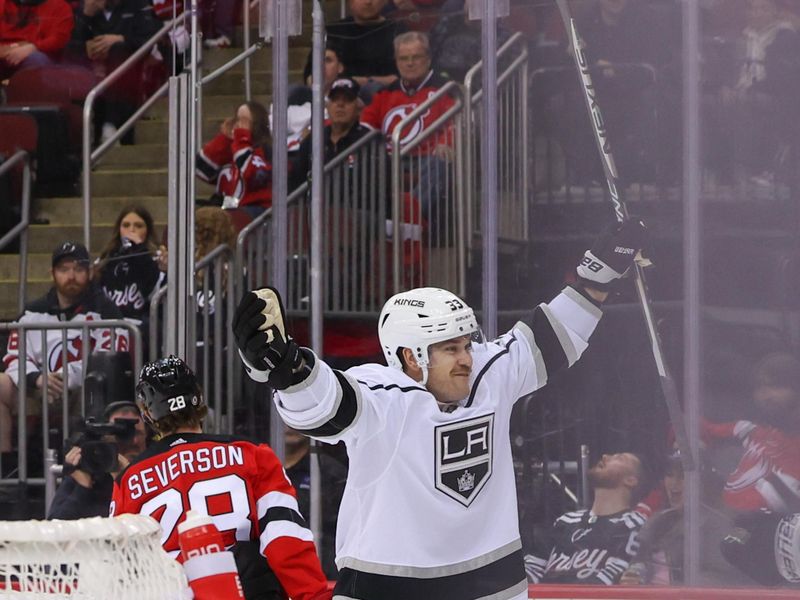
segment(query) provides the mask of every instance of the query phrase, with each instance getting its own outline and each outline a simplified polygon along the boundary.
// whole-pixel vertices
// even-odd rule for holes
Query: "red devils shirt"
[[[146,514],[159,521],[162,531],[161,544],[172,557],[179,555],[178,526],[184,519],[186,511],[191,509],[210,516],[222,534],[228,548],[239,542],[258,541],[260,551],[290,597],[296,600],[308,600],[325,591],[327,586],[315,549],[312,535],[299,511],[295,492],[278,459],[269,447],[234,437],[187,433],[169,435],[150,447],[118,477],[115,483],[110,512],[111,516],[125,513]]]
[[[236,198],[239,206],[255,205],[267,208],[271,207],[272,166],[268,158],[269,150],[259,146],[253,146],[250,129],[235,128],[232,139],[220,133],[204,146],[196,158],[196,174],[205,181],[216,184],[217,192],[224,197]]]
[[[392,134],[398,124],[420,105],[425,102],[447,83],[445,79],[436,75],[431,71],[422,83],[417,88],[410,88],[401,80],[397,80],[387,88],[375,94],[371,103],[362,110],[361,121],[366,127],[382,131],[390,148]],[[450,96],[444,96],[434,103],[430,108],[411,123],[406,126],[400,138],[400,146],[403,147],[420,135],[455,104]],[[445,144],[450,145],[451,139],[451,127],[447,127],[424,143],[413,150],[412,154],[427,154],[437,145]]]
[[[707,422],[703,424],[704,438],[738,438],[745,450],[734,472],[729,475],[723,493],[723,500],[729,506],[738,510],[749,511],[768,509],[778,512],[797,512],[800,508],[800,436],[769,426],[743,420],[733,423],[715,424]]]

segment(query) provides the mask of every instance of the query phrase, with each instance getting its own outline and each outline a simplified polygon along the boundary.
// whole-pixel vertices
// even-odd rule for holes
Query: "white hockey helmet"
[[[426,376],[429,356],[428,347],[434,344],[467,335],[474,336],[474,339],[482,339],[482,334],[472,309],[462,300],[452,293],[443,289],[427,287],[414,289],[394,295],[385,304],[379,317],[378,330],[379,338],[388,366],[403,370],[403,366],[398,356],[398,349],[407,348],[412,350],[418,364],[423,368]]]

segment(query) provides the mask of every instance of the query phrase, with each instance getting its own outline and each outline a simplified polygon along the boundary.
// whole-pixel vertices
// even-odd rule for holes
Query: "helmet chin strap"
[[[427,364],[421,364],[420,366],[422,373],[422,377],[421,384],[424,388],[425,387],[427,383],[429,373]]]

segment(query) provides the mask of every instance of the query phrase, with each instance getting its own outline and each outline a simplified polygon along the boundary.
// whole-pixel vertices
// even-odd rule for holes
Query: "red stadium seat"
[[[36,151],[38,135],[38,127],[36,119],[32,115],[17,113],[10,113],[6,114],[0,113],[0,154],[9,156],[19,149],[24,150],[32,154]]]
[[[93,73],[86,69],[74,66],[49,66],[18,71],[10,80],[7,89],[7,103],[11,106],[29,106],[52,105],[58,106],[66,118],[69,142],[71,149],[79,149],[81,144],[83,103],[87,95],[96,84],[97,80]]]

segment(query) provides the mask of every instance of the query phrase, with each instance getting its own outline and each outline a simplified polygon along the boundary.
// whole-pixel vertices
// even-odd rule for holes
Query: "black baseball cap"
[[[350,100],[354,100],[358,98],[360,87],[356,81],[348,77],[339,77],[332,82],[332,83],[327,97],[332,98],[338,94],[344,94],[348,96]]]
[[[70,241],[64,241],[53,251],[51,264],[53,268],[62,260],[68,258],[73,259],[81,263],[85,263],[87,266],[90,262],[90,256],[85,246],[79,243]]]

